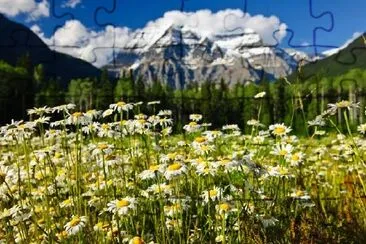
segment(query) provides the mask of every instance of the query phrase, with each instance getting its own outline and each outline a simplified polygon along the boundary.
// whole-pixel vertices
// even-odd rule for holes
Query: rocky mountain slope
[[[175,88],[182,88],[187,84],[191,82],[216,81],[223,79],[231,85],[237,82],[243,83],[260,81],[264,76],[271,79],[287,76],[295,70],[300,60],[308,60],[307,54],[293,50],[286,50],[264,44],[259,35],[253,31],[248,29],[242,32],[228,33],[223,33],[210,37],[202,37],[193,31],[181,26],[171,26],[165,30],[159,32],[153,36],[148,37],[144,37],[137,35],[127,46],[125,50],[117,55],[114,63],[106,66],[111,72],[118,73],[128,70],[132,70],[134,77],[139,77],[148,82],[159,80]]]

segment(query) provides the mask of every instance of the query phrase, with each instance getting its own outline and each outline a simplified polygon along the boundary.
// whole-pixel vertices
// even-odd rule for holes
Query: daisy
[[[361,134],[365,135],[366,133],[366,124],[362,124],[358,126],[357,129]]]
[[[120,113],[123,111],[128,111],[132,109],[133,109],[133,105],[132,104],[128,104],[122,101],[118,102],[114,104],[110,104],[109,108]]]
[[[333,111],[334,110],[338,109],[347,108],[349,111],[352,108],[359,108],[359,103],[354,103],[350,101],[346,100],[343,100],[334,104],[328,104],[329,109]]]
[[[214,188],[210,190],[204,191],[201,195],[202,199],[203,198],[205,203],[207,203],[211,200],[212,201],[214,201],[222,199],[223,195],[223,189],[218,187],[214,186]]]
[[[149,168],[149,169],[143,171],[138,175],[142,180],[151,179],[155,178],[156,177],[158,173],[163,173],[165,168],[165,165],[161,164],[159,165],[151,165]]]
[[[258,98],[263,98],[266,94],[266,92],[261,92],[257,94],[253,97],[257,99]]]
[[[198,124],[194,121],[191,122],[183,127],[183,129],[189,133],[192,133],[198,131],[201,127],[202,126]]]
[[[189,118],[191,121],[200,122],[198,121],[202,120],[202,115],[200,114],[190,114]]]
[[[129,211],[132,210],[136,209],[136,198],[126,197],[119,200],[117,199],[110,202],[107,205],[108,208],[107,211],[120,215],[120,216],[128,214]]]
[[[158,114],[156,115],[161,116],[171,116],[172,115],[172,111],[170,110],[160,110]]]
[[[80,124],[84,125],[87,124],[88,120],[88,116],[87,118],[82,112],[75,112],[69,116],[66,120],[66,124],[71,124],[75,125]]]
[[[265,126],[258,121],[259,120],[252,119],[247,121],[247,125],[255,127],[263,127]]]
[[[173,217],[181,214],[186,207],[187,207],[185,203],[182,201],[175,200],[174,199],[173,204],[169,205],[165,205],[164,208],[164,212],[166,216]]]
[[[323,116],[319,115],[313,120],[312,121],[308,121],[308,125],[311,126],[325,126],[325,122]]]
[[[100,117],[101,113],[101,111],[98,111],[94,109],[90,110],[89,110],[85,113],[84,114],[85,116],[91,120],[95,119],[99,117]]]
[[[161,195],[172,195],[172,189],[171,185],[164,183],[160,184],[154,184],[150,186],[147,190],[147,191],[157,195],[163,194]]]
[[[291,153],[293,149],[293,146],[290,144],[276,144],[276,145],[272,152],[271,153],[271,154],[285,157]]]
[[[173,124],[173,120],[170,118],[163,117],[165,118],[160,118],[159,121],[159,125],[164,128],[165,128],[172,125]]]
[[[71,220],[69,221],[71,222],[66,223],[64,227],[68,235],[72,235],[76,234],[83,229],[87,222],[87,217],[85,216],[80,216],[80,217],[77,215],[73,215]]]
[[[176,176],[182,175],[183,174],[187,172],[187,166],[182,163],[178,162],[174,162],[173,164],[169,165],[166,169],[166,170],[164,174],[165,178],[169,180]]]
[[[56,113],[54,112],[61,113],[59,112],[69,113],[69,110],[71,110],[75,109],[76,105],[74,104],[73,104],[69,103],[71,104],[66,104],[58,106],[52,108],[52,113]]]
[[[286,126],[282,123],[283,124],[277,124],[271,125],[269,126],[269,130],[271,131],[273,135],[278,136],[283,136],[289,133],[292,129]]]
[[[40,107],[38,108],[34,107],[33,109],[28,109],[27,111],[28,115],[32,115],[35,114],[41,116],[44,114],[47,114],[52,112],[52,109],[46,106],[42,107]]]
[[[226,218],[230,212],[233,212],[237,209],[234,209],[232,205],[228,202],[222,202],[218,204],[215,207],[215,208],[217,212],[220,216],[221,217],[225,216],[224,217]]]
[[[74,203],[72,198],[69,198],[61,202],[60,206],[61,208],[65,208],[74,206]]]
[[[290,161],[291,166],[297,166],[303,161],[305,154],[301,152],[295,152],[297,153],[287,154],[286,158],[289,163]]]
[[[182,227],[182,220],[180,219],[167,219],[165,223],[168,230],[175,230],[173,229],[180,230]]]
[[[129,244],[143,244],[145,243],[143,239],[140,237],[137,236],[133,237],[133,238],[129,240]]]
[[[104,118],[113,114],[113,109],[109,109],[105,110],[102,114],[103,119]]]
[[[94,225],[93,230],[97,232],[106,232],[109,228],[110,227],[108,222],[98,222],[98,223]]]
[[[236,124],[232,124],[230,125],[224,125],[222,128],[222,130],[232,130],[237,131],[235,130],[239,131],[240,129],[238,125]]]

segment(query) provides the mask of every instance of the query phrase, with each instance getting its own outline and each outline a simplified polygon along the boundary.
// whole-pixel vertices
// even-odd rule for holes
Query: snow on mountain
[[[117,55],[114,64],[106,67],[115,73],[118,69],[123,71],[127,69],[132,70],[135,77],[141,76],[147,82],[158,80],[170,85],[175,88],[181,88],[190,82],[201,82],[206,80],[217,81],[223,78],[231,84],[238,82],[256,82],[264,77],[271,78],[278,78],[290,74],[297,66],[299,61],[309,59],[305,53],[294,50],[285,50],[264,44],[261,36],[249,28],[239,32],[220,33],[209,36],[202,36],[187,27],[172,25],[164,29],[151,29],[145,32],[137,33],[126,46],[125,50]]]

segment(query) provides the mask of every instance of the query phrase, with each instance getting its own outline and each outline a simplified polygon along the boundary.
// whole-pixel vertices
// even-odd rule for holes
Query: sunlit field
[[[280,123],[267,126],[261,124],[261,114],[246,123],[253,128],[249,134],[243,134],[238,125],[227,125],[214,130],[201,114],[190,114],[190,123],[183,126],[183,134],[174,134],[172,112],[168,110],[157,110],[158,101],[146,104],[117,102],[104,111],[91,110],[86,112],[77,111],[75,105],[71,104],[51,108],[43,107],[28,110],[30,121],[15,121],[1,128],[0,197],[0,243],[222,243],[366,243],[365,134],[366,124],[360,125],[352,132],[348,123],[348,109],[364,109],[357,104],[346,101],[328,105],[328,109],[307,124],[310,136],[299,138],[292,134],[291,126]],[[347,130],[341,132],[333,120],[340,114]],[[140,108],[148,106],[152,114],[140,114]],[[255,96],[259,99],[266,94],[261,93]]]

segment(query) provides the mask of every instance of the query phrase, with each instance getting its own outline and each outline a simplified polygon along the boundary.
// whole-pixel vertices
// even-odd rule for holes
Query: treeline
[[[266,125],[278,122],[284,122],[292,127],[299,135],[308,133],[307,122],[326,109],[328,103],[334,103],[341,100],[349,100],[355,102],[360,102],[361,107],[365,106],[366,82],[366,70],[356,69],[350,71],[342,76],[330,77],[320,74],[303,80],[300,74],[296,80],[290,82],[286,78],[273,81],[263,80],[257,83],[229,85],[223,80],[217,83],[205,82],[188,84],[184,90],[174,90],[158,81],[147,85],[142,79],[135,79],[130,75],[126,75],[115,81],[109,80],[107,70],[103,70],[101,77],[71,80],[66,88],[58,80],[45,78],[42,65],[32,67],[26,57],[19,60],[17,68],[0,61],[1,122],[8,122],[12,118],[18,119],[25,118],[25,108],[48,105],[53,106],[69,102],[77,104],[79,110],[84,111],[94,108],[99,109],[106,109],[110,103],[122,100],[128,102],[146,102],[160,100],[161,104],[155,105],[155,109],[172,109],[177,131],[187,122],[189,114],[200,113],[204,115],[205,122],[212,123],[212,128],[217,128],[223,125],[235,123],[245,130],[250,129],[246,122],[251,119],[258,119],[262,123]],[[365,119],[364,111],[356,110],[350,110],[349,115],[352,124],[362,123]],[[255,94],[265,91],[266,95],[262,98],[254,99]],[[336,121],[343,127],[341,114]],[[146,107],[142,112],[150,113]]]

